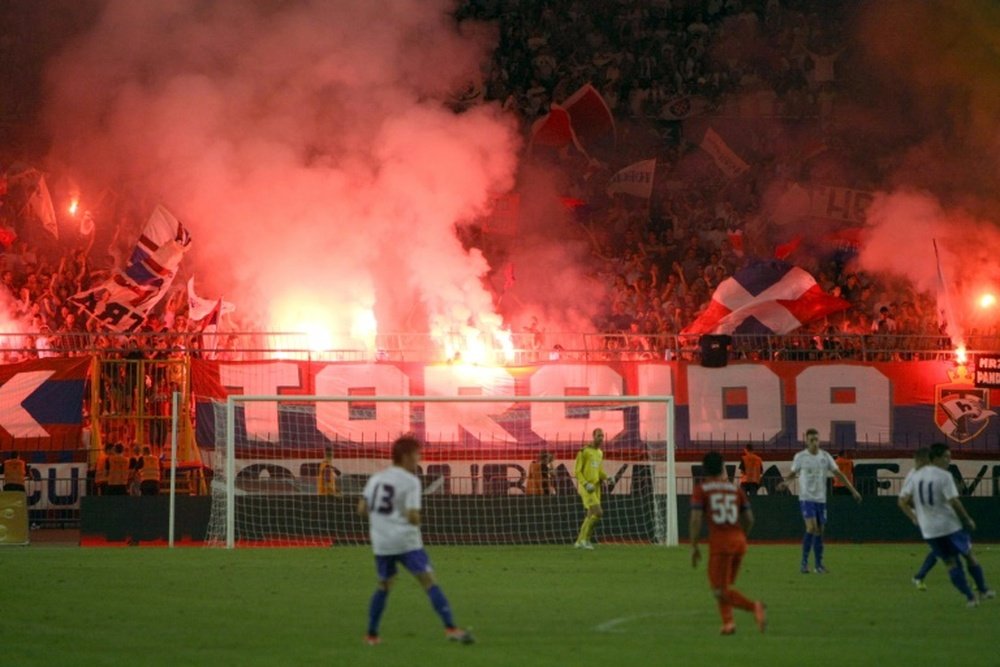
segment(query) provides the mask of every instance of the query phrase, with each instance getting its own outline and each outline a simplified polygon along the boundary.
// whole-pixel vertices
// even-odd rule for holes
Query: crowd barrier
[[[434,363],[455,360],[454,350],[462,350],[466,342],[462,336],[394,333],[378,334],[366,340],[334,338],[327,348],[317,345],[315,339],[304,333],[272,332],[181,333],[175,332],[113,334],[94,332],[25,333],[21,334],[0,333],[0,360],[8,362],[28,359],[94,354],[127,358],[131,355],[152,358],[180,357],[191,355],[240,361],[279,359],[323,361],[361,361],[372,360]],[[947,336],[911,334],[799,333],[784,335],[732,335],[730,360],[789,361],[853,360],[862,362],[952,360],[955,355],[955,343]],[[513,366],[562,359],[602,361],[651,359],[699,361],[699,336],[675,334],[650,334],[611,332],[536,332],[511,332],[508,346],[484,339],[485,363]],[[1000,350],[1000,329],[971,333],[963,342],[970,354]]]

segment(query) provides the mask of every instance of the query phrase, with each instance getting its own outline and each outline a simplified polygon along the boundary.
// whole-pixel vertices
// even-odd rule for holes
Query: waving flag
[[[740,270],[732,277],[720,283],[704,313],[681,333],[688,334],[783,334],[788,333],[811,321],[848,308],[849,302],[825,293],[810,274],[802,269],[781,261],[756,261]]]
[[[178,220],[162,206],[157,206],[143,230],[126,267],[124,273],[137,284],[163,287],[171,282],[191,240],[190,234]]]
[[[211,314],[219,302],[220,315],[225,315],[236,311],[236,307],[233,303],[224,301],[205,298],[198,295],[195,290],[195,279],[192,275],[187,284],[188,307],[189,311],[188,315],[191,321],[201,321]]]
[[[782,260],[786,259],[797,250],[802,241],[802,236],[797,236],[786,243],[780,244],[775,248],[774,255],[776,259]]]
[[[44,176],[40,174],[28,202],[31,210],[46,231],[52,235],[56,240],[59,236],[59,232],[57,220],[51,196]]]
[[[727,176],[731,178],[738,176],[747,171],[750,167],[726,142],[714,129],[708,128],[704,135],[700,147],[710,155],[720,170]]]
[[[531,147],[541,146],[560,149],[572,144],[580,148],[576,138],[568,112],[562,107],[557,104],[552,104],[548,114],[534,122],[531,129]]]
[[[78,293],[70,298],[108,329],[120,332],[131,332],[139,328],[149,313],[166,294],[175,276],[180,263],[191,242],[190,234],[178,220],[162,206],[157,206],[143,230],[125,268],[114,273],[109,279],[93,288]]]
[[[656,166],[656,158],[629,165],[618,172],[610,179],[606,190],[609,195],[620,193],[647,199],[651,197]]]
[[[613,144],[615,139],[615,124],[613,115],[605,100],[593,85],[588,83],[575,92],[561,105],[569,115],[575,136],[584,147],[589,148],[606,140]]]

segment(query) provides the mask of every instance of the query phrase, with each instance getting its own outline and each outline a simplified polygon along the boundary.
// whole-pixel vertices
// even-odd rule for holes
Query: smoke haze
[[[482,331],[489,336],[501,323],[481,279],[490,269],[480,252],[464,250],[454,228],[485,212],[491,192],[504,192],[513,186],[518,145],[515,123],[493,105],[482,105],[457,115],[442,104],[448,93],[479,77],[479,66],[493,45],[484,26],[454,23],[446,0],[256,0],[107,1],[95,26],[61,55],[49,70],[48,117],[59,159],[86,169],[89,177],[122,182],[163,202],[192,230],[195,273],[205,294],[225,294],[272,329],[305,330],[316,327],[367,337],[372,333],[372,309],[380,330]]]

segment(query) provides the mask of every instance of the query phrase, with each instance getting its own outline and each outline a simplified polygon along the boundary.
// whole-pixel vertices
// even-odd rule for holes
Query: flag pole
[[[950,293],[945,278],[938,245],[936,238],[932,238],[932,242],[935,258],[938,283],[939,303],[939,308],[944,314],[947,334],[949,338],[956,338],[952,342],[955,346],[958,360],[964,364],[965,345],[955,317],[951,302]],[[953,336],[952,331],[957,333]]]

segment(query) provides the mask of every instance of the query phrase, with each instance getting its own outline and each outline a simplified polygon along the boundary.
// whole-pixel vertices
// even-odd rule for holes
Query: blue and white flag
[[[825,293],[808,272],[782,261],[755,261],[718,285],[706,310],[684,330],[683,334],[786,334],[811,321],[848,308],[850,304],[842,299]]]
[[[176,274],[181,261],[191,243],[191,236],[181,223],[162,206],[157,206],[143,230],[125,268],[116,272],[106,281],[95,287],[81,292],[71,297],[86,312],[98,320],[103,327],[117,332],[131,332],[139,328],[151,311],[165,296]]]

